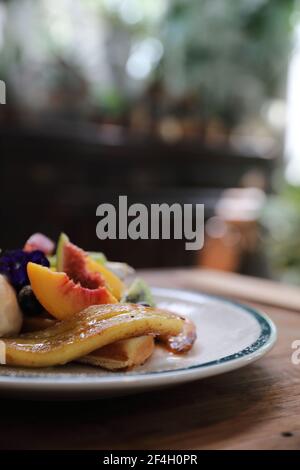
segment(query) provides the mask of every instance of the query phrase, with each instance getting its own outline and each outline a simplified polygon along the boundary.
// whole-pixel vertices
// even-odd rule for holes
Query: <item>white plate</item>
[[[199,379],[219,374],[242,367],[262,357],[273,345],[276,339],[276,328],[267,316],[251,308],[218,298],[181,290],[158,288],[152,289],[159,306],[187,316],[196,323],[198,337],[192,350],[187,355],[177,356],[157,347],[152,357],[144,365],[127,372],[108,372],[94,367],[74,364],[44,369],[34,369],[16,368],[0,366],[0,392],[26,398],[60,398],[71,399],[96,398],[121,394],[135,393],[158,387],[163,387]]]

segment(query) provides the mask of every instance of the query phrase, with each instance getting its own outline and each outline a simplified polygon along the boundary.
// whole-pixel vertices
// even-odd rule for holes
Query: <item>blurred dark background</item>
[[[54,238],[63,230],[79,245],[87,249],[104,251],[110,259],[124,260],[138,267],[199,265],[265,276],[286,276],[297,281],[300,269],[300,247],[295,235],[295,220],[300,225],[299,192],[294,180],[292,191],[286,181],[285,132],[287,124],[287,86],[299,17],[299,3],[293,0],[172,0],[9,0],[0,2],[0,79],[5,81],[7,89],[7,105],[0,105],[0,212],[1,218],[0,247],[19,247],[32,232],[41,231]],[[98,241],[96,235],[96,207],[103,202],[116,202],[119,194],[127,194],[130,202],[204,203],[206,212],[206,241],[200,253],[184,251],[184,241]],[[290,216],[291,233],[279,240],[276,232],[282,213],[282,201],[290,208],[295,206],[294,215]]]

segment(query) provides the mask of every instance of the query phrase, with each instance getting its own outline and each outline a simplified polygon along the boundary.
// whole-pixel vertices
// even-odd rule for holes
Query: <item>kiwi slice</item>
[[[155,303],[150,289],[146,282],[142,278],[137,278],[131,284],[121,300],[121,302],[128,303],[145,303],[152,307],[155,307]]]

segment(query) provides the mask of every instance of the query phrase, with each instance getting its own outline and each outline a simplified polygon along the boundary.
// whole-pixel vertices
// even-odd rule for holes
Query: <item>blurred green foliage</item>
[[[271,196],[262,215],[261,221],[266,230],[265,246],[274,273],[284,281],[300,285],[300,239],[299,235],[300,231],[300,186],[286,185],[279,195]]]
[[[172,113],[172,101],[187,96],[192,97],[194,114],[203,119],[219,118],[229,129],[245,118],[259,115],[263,103],[284,94],[284,86],[291,43],[291,16],[296,4],[294,0],[140,0],[17,0],[0,1],[0,74],[7,82],[12,99],[21,106],[55,112],[67,111],[67,115],[77,115],[87,117],[95,112],[117,116],[145,95],[153,83],[161,82],[166,97],[166,105],[162,107],[161,112]]]
[[[173,0],[164,21],[164,30],[163,41],[165,49],[164,59],[164,77],[170,89],[178,93],[194,92],[204,113],[222,116],[228,123],[234,124],[246,113],[257,113],[261,105],[266,99],[283,95],[291,42],[291,15],[296,3],[292,0],[212,0]]]

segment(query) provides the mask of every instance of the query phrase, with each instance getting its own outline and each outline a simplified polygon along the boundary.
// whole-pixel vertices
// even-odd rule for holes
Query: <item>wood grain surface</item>
[[[292,341],[300,338],[300,313],[294,309],[280,308],[255,302],[251,293],[251,305],[264,310],[277,324],[279,335],[278,342],[269,354],[256,363],[242,369],[222,375],[163,390],[118,398],[84,402],[44,402],[1,399],[0,449],[9,449],[173,449],[300,449],[300,366],[291,364]],[[172,270],[158,273],[154,271],[142,274],[155,285],[201,289],[201,279],[205,278],[205,272],[196,270]],[[283,286],[273,283],[271,287],[278,293]],[[252,280],[256,286],[260,281]],[[239,298],[238,287],[235,297]],[[251,277],[246,281],[251,284]]]

